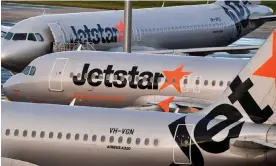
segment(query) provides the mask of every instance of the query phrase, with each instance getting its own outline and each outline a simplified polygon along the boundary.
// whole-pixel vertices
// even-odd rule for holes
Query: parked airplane
[[[22,73],[18,73],[7,80],[3,86],[2,91],[8,99],[14,101],[44,103],[62,104],[69,105],[72,100],[76,97],[75,104],[78,105],[108,107],[126,107],[130,109],[134,106],[134,109],[154,109],[160,110],[162,107],[166,112],[170,111],[168,107],[164,108],[161,102],[173,102],[170,107],[172,111],[190,111],[188,108],[203,108],[210,104],[217,99],[235,77],[240,70],[248,63],[248,59],[218,59],[203,57],[184,56],[178,55],[173,56],[167,55],[153,55],[133,53],[110,52],[88,51],[68,51],[49,54],[36,59],[25,68]]]
[[[276,19],[272,9],[266,6],[258,5],[261,1],[255,1],[252,5],[248,0],[236,1],[220,1],[211,4],[156,8],[140,9],[133,10],[133,24],[132,42],[134,50],[171,49],[196,48],[202,47],[216,47],[211,50],[212,52],[223,51],[239,50],[243,52],[252,49],[252,47],[239,48],[217,47],[222,46],[227,46],[260,26],[267,21],[272,21]],[[54,14],[37,16],[26,19],[16,24],[7,34],[1,44],[2,49],[1,53],[2,67],[15,72],[21,72],[31,61],[40,56],[53,52],[56,48],[53,42],[62,44],[75,42],[90,43],[90,46],[99,51],[104,50],[109,50],[113,51],[122,48],[124,28],[123,15],[123,11],[107,11],[65,14]],[[190,54],[204,54],[210,52],[210,48],[194,50]],[[181,52],[190,53],[190,50],[181,50]]]
[[[225,92],[220,100],[201,112],[193,114],[176,114],[151,111],[126,111],[112,108],[74,107],[67,106],[26,103],[2,102],[1,151],[2,157],[29,162],[41,166],[71,166],[80,165],[84,166],[97,165],[106,166],[129,165],[136,166],[147,165],[154,166],[183,165],[206,166],[264,166],[276,164],[276,127],[275,123],[276,97],[275,83],[276,75],[275,71],[276,53],[276,30],[274,33],[245,67],[236,77]]]

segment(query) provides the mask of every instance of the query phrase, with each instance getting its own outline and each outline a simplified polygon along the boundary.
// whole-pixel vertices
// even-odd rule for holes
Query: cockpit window
[[[34,66],[32,66],[30,71],[29,75],[33,76],[34,75],[36,71],[36,67]]]
[[[44,41],[44,40],[41,34],[37,33],[35,33],[35,35],[38,41]]]
[[[30,66],[27,66],[22,72],[23,74],[28,75],[30,68]]]
[[[13,37],[14,33],[10,32],[8,32],[5,37],[4,39],[9,40]]]
[[[34,34],[33,33],[29,33],[28,36],[27,40],[32,41],[37,41]]]
[[[26,40],[27,34],[28,33],[15,33],[13,37],[13,40],[16,40],[14,41],[19,40]]]
[[[1,38],[5,37],[7,33],[2,31],[1,32]]]

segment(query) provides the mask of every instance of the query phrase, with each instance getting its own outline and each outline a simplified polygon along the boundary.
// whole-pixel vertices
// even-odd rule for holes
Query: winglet
[[[169,112],[169,105],[174,98],[175,97],[171,97],[169,98],[164,100],[158,103],[157,105],[162,108],[165,112]]]
[[[81,51],[82,45],[81,43],[77,49],[77,51]]]
[[[189,112],[192,113],[199,112],[199,110],[191,107],[189,107]]]

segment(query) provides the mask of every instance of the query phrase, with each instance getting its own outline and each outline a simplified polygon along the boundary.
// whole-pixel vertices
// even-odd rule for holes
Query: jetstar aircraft
[[[252,49],[256,49],[259,47],[245,47],[241,48],[237,47],[220,47],[227,46],[262,25],[267,21],[272,21],[276,19],[272,9],[268,7],[260,5],[260,1],[249,1],[245,0],[237,1],[224,1],[220,0],[212,4],[182,6],[141,9],[137,9],[133,10],[133,17],[132,42],[133,50],[139,51],[165,50],[161,52],[166,52],[170,49],[182,49],[177,52],[205,55],[211,52],[219,52],[223,51],[238,52],[246,52]],[[13,72],[21,72],[31,61],[40,56],[51,53],[56,50],[56,46],[60,49],[58,45],[53,45],[53,42],[63,44],[65,50],[69,49],[63,43],[75,43],[73,42],[87,43],[97,51],[108,51],[121,50],[123,43],[124,22],[122,21],[124,17],[122,9],[119,11],[107,11],[65,14],[55,14],[38,16],[26,19],[18,23],[10,29],[1,44],[1,66]],[[197,50],[185,50],[185,48],[202,48]]]
[[[15,159],[19,162],[27,162],[41,166],[73,166],[77,165],[86,166],[96,165],[107,166],[130,166],[173,166],[182,165],[205,166],[259,166],[276,165],[276,127],[275,123],[276,93],[275,81],[276,77],[276,50],[276,30],[273,34],[238,75],[226,90],[221,99],[201,112],[192,114],[181,114],[165,113],[154,111],[129,111],[112,108],[77,107],[43,104],[2,102],[1,155],[7,159]]]
[[[228,59],[186,56],[174,55],[176,56],[164,55],[153,55],[133,53],[88,51],[68,51],[54,53],[37,58],[26,67],[23,72],[15,75],[4,83],[2,90],[6,97],[12,101],[61,104],[68,105],[75,97],[74,104],[79,105],[105,107],[126,107],[131,110],[134,105],[134,109],[153,109],[160,110],[160,106],[167,113],[171,107],[171,111],[189,111],[189,107],[201,109],[207,106],[217,99],[235,77],[240,70],[248,63],[248,59]],[[172,101],[170,107],[163,106]]]

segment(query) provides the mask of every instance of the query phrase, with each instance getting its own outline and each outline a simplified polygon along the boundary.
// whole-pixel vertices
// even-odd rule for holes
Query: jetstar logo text
[[[71,40],[86,42],[87,42],[95,44],[104,43],[115,43],[120,42],[120,41],[123,37],[124,28],[124,24],[121,20],[119,24],[114,26],[115,27],[103,27],[99,24],[95,24],[98,26],[95,28],[91,28],[84,24],[82,29],[77,29],[73,26],[71,26],[72,32],[73,30],[74,37],[75,38]]]
[[[106,87],[110,87],[123,88],[128,85],[130,88],[135,89],[139,88],[140,89],[152,89],[157,90],[159,89],[158,84],[158,83],[163,76],[164,78],[163,74],[158,72],[154,73],[147,71],[140,72],[138,69],[138,66],[133,66],[131,70],[127,71],[123,70],[115,70],[113,69],[113,65],[108,65],[106,69],[102,70],[98,68],[91,69],[88,73],[88,71],[90,64],[84,64],[84,66],[80,77],[79,79],[77,75],[74,75],[72,79],[73,79],[74,84],[79,86],[84,85],[87,81],[90,86],[96,87],[102,84],[103,82]]]

